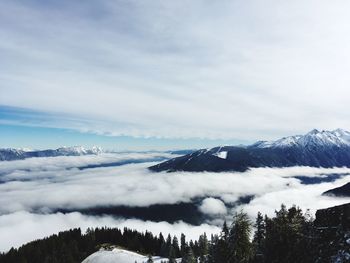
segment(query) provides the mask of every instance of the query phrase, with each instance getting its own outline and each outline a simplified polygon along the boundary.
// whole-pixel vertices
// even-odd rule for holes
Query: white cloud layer
[[[302,133],[313,128],[330,129],[337,127],[350,128],[348,107],[350,78],[348,73],[350,52],[349,1],[343,0],[330,2],[325,0],[268,1],[203,1],[199,0],[161,1],[112,1],[108,0],[84,2],[65,1],[55,2],[5,0],[0,2],[0,81],[0,104],[37,110],[53,114],[51,120],[37,121],[36,125],[70,128],[85,131],[118,135],[174,137],[236,138],[250,140],[275,138],[282,135]]]
[[[0,234],[1,238],[0,249],[6,249],[30,240],[48,235],[61,230],[79,226],[83,228],[98,225],[134,227],[143,230],[148,229],[155,233],[168,231],[177,234],[182,231],[193,237],[199,233],[206,231],[210,233],[219,230],[214,226],[221,224],[225,217],[228,221],[237,209],[244,209],[253,220],[258,210],[271,216],[282,203],[288,205],[298,204],[302,209],[311,209],[312,214],[318,209],[350,202],[350,198],[321,197],[324,191],[340,186],[350,181],[350,168],[335,168],[331,169],[304,167],[276,168],[258,168],[244,172],[212,173],[208,172],[198,173],[181,172],[169,173],[152,173],[146,168],[154,163],[127,164],[128,165],[80,170],[74,167],[118,160],[145,158],[153,158],[155,153],[142,154],[124,153],[98,156],[63,157],[49,158],[34,158],[18,161],[0,162]],[[109,217],[100,217],[84,216],[78,213],[62,214],[57,213],[51,214],[54,209],[77,209],[119,205],[144,207],[155,204],[175,204],[181,202],[189,202],[200,199],[204,199],[197,209],[210,217],[207,222],[213,226],[204,225],[195,227],[182,223],[175,224],[144,222],[136,220],[113,219]],[[344,176],[334,182],[323,183],[315,185],[304,185],[293,176],[322,177],[340,172]],[[224,204],[235,204],[242,196],[253,195],[254,199],[248,204],[244,204],[234,208]],[[21,235],[10,235],[15,231]],[[41,210],[42,214],[34,214]]]
[[[207,198],[203,200],[201,206],[199,207],[200,211],[204,213],[204,214],[213,215],[224,215],[228,212],[227,211],[225,204],[221,200],[213,198]]]
[[[191,202],[194,198],[211,196],[218,197],[227,203],[236,202],[240,197],[249,195],[262,196],[280,191],[302,190],[310,187],[302,185],[299,180],[292,177],[297,175],[312,176],[322,176],[326,174],[341,173],[350,174],[350,169],[346,168],[329,169],[304,167],[280,168],[264,168],[252,169],[243,173],[211,173],[207,172],[201,173],[180,172],[174,173],[152,173],[146,169],[153,163],[132,164],[114,167],[106,167],[82,170],[75,168],[84,164],[127,158],[127,154],[112,154],[105,156],[62,157],[52,158],[33,158],[19,161],[1,162],[0,167],[1,178],[4,183],[0,184],[0,214],[9,213],[21,210],[30,211],[48,211],[58,209],[80,209],[99,206],[124,205],[129,206],[147,206],[155,204],[173,204],[181,202]],[[333,183],[324,183],[317,186],[312,186],[313,192],[307,191],[309,196],[319,196],[323,191],[341,184],[347,179],[341,179]],[[291,199],[289,195],[284,199],[276,199],[280,203]],[[131,159],[136,154],[130,154]],[[151,152],[148,156],[155,156]],[[142,154],[143,158],[148,154]]]
[[[0,216],[0,251],[6,251],[13,247],[18,247],[23,244],[33,240],[46,237],[55,233],[73,228],[81,228],[83,232],[89,227],[116,227],[122,229],[126,227],[140,231],[149,231],[157,235],[161,232],[165,235],[171,234],[180,237],[181,233],[185,233],[188,239],[197,240],[199,236],[205,232],[208,234],[218,233],[221,229],[212,225],[204,224],[197,226],[189,225],[180,221],[173,224],[165,222],[160,222],[144,221],[133,219],[117,219],[106,216],[96,217],[83,215],[77,212],[65,214],[60,213],[50,214],[35,214],[23,211]]]

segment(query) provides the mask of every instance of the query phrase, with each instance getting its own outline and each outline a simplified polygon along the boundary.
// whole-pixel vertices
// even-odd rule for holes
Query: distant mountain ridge
[[[275,148],[298,147],[339,147],[350,146],[350,132],[342,129],[338,129],[331,131],[324,131],[326,130],[320,131],[315,129],[304,135],[298,135],[286,137],[280,139],[275,141],[260,141],[252,145],[252,147],[265,148]]]
[[[336,188],[331,189],[323,193],[322,195],[332,196],[345,197],[350,197],[350,183],[348,183],[346,184]]]
[[[102,148],[98,147],[93,147],[90,149],[85,148],[81,146],[75,146],[71,147],[63,147],[55,149],[40,150],[18,149],[10,148],[6,148],[0,149],[0,161],[6,161],[19,160],[28,158],[39,157],[45,157],[68,156],[72,156],[91,155],[95,155],[99,154],[103,152]]]
[[[300,166],[323,167],[350,167],[350,132],[340,129],[329,131],[320,131],[315,129],[305,134],[285,137],[275,141],[260,141],[248,146],[225,146],[199,150],[190,154],[175,158],[151,167],[150,170],[155,171],[191,171],[195,172],[208,171],[216,172],[229,171],[244,171],[249,168],[260,167],[281,167]]]

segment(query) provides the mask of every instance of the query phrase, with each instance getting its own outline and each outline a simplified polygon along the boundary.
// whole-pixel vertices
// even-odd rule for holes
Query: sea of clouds
[[[16,161],[0,162],[0,250],[5,251],[13,246],[17,247],[26,242],[75,227],[85,228],[100,226],[121,227],[125,226],[143,231],[150,230],[156,234],[160,232],[179,235],[183,231],[189,238],[196,239],[201,232],[218,233],[223,219],[230,219],[235,212],[242,209],[253,219],[259,210],[271,216],[283,203],[289,206],[295,204],[314,213],[318,209],[350,202],[350,198],[341,198],[320,196],[325,191],[342,185],[350,181],[350,168],[335,168],[331,169],[304,167],[276,168],[255,168],[242,173],[235,172],[219,173],[204,172],[198,173],[183,172],[167,173],[153,173],[146,168],[154,164],[153,158],[169,158],[173,156],[168,153],[113,153],[94,156],[35,158]],[[85,215],[79,212],[59,213],[54,211],[65,209],[76,211],[89,208],[115,206],[145,207],[157,204],[174,204],[182,202],[191,202],[195,199],[202,200],[198,207],[199,211],[209,217],[208,221],[198,226],[193,226],[180,221],[175,223],[145,221],[113,217],[109,215],[101,216]],[[294,176],[305,176],[310,177],[331,175],[335,173],[342,174],[342,177],[333,182],[308,185],[303,184]],[[91,164],[117,163],[126,160],[136,161],[125,165],[85,169],[78,168]],[[231,206],[243,196],[254,196],[254,199],[247,204]],[[136,163],[143,159],[145,163]]]

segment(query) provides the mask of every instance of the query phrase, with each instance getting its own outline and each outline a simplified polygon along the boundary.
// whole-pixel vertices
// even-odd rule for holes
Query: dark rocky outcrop
[[[322,194],[324,195],[332,196],[345,197],[350,197],[350,183],[348,183],[344,185],[343,186],[332,189],[327,191]]]
[[[317,240],[316,240],[318,247],[318,260],[315,262],[335,262],[339,263],[346,262],[350,262],[350,203],[342,205],[333,207],[325,209],[318,210],[316,213],[315,225]]]

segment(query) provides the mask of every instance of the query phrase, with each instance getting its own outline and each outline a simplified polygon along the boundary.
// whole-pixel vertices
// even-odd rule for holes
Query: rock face
[[[348,183],[344,185],[343,186],[332,189],[327,191],[322,194],[324,195],[334,196],[343,197],[350,197],[350,183]]]
[[[315,225],[321,227],[328,227],[333,228],[340,227],[346,230],[350,230],[350,203],[349,203],[347,204],[346,204],[329,208],[317,210],[316,214]]]
[[[350,203],[346,204],[325,209],[318,210],[316,213],[316,218],[314,223],[316,227],[318,236],[317,240],[318,248],[319,262],[350,262]]]
[[[338,129],[334,131],[322,131],[314,130],[304,135],[291,136],[270,142],[265,141],[261,141],[249,146],[231,146],[217,147],[210,149],[204,149],[179,157],[163,162],[149,168],[154,171],[191,171],[195,172],[208,171],[216,172],[229,171],[244,171],[249,168],[260,167],[281,167],[300,166],[323,167],[350,167],[350,132]]]

